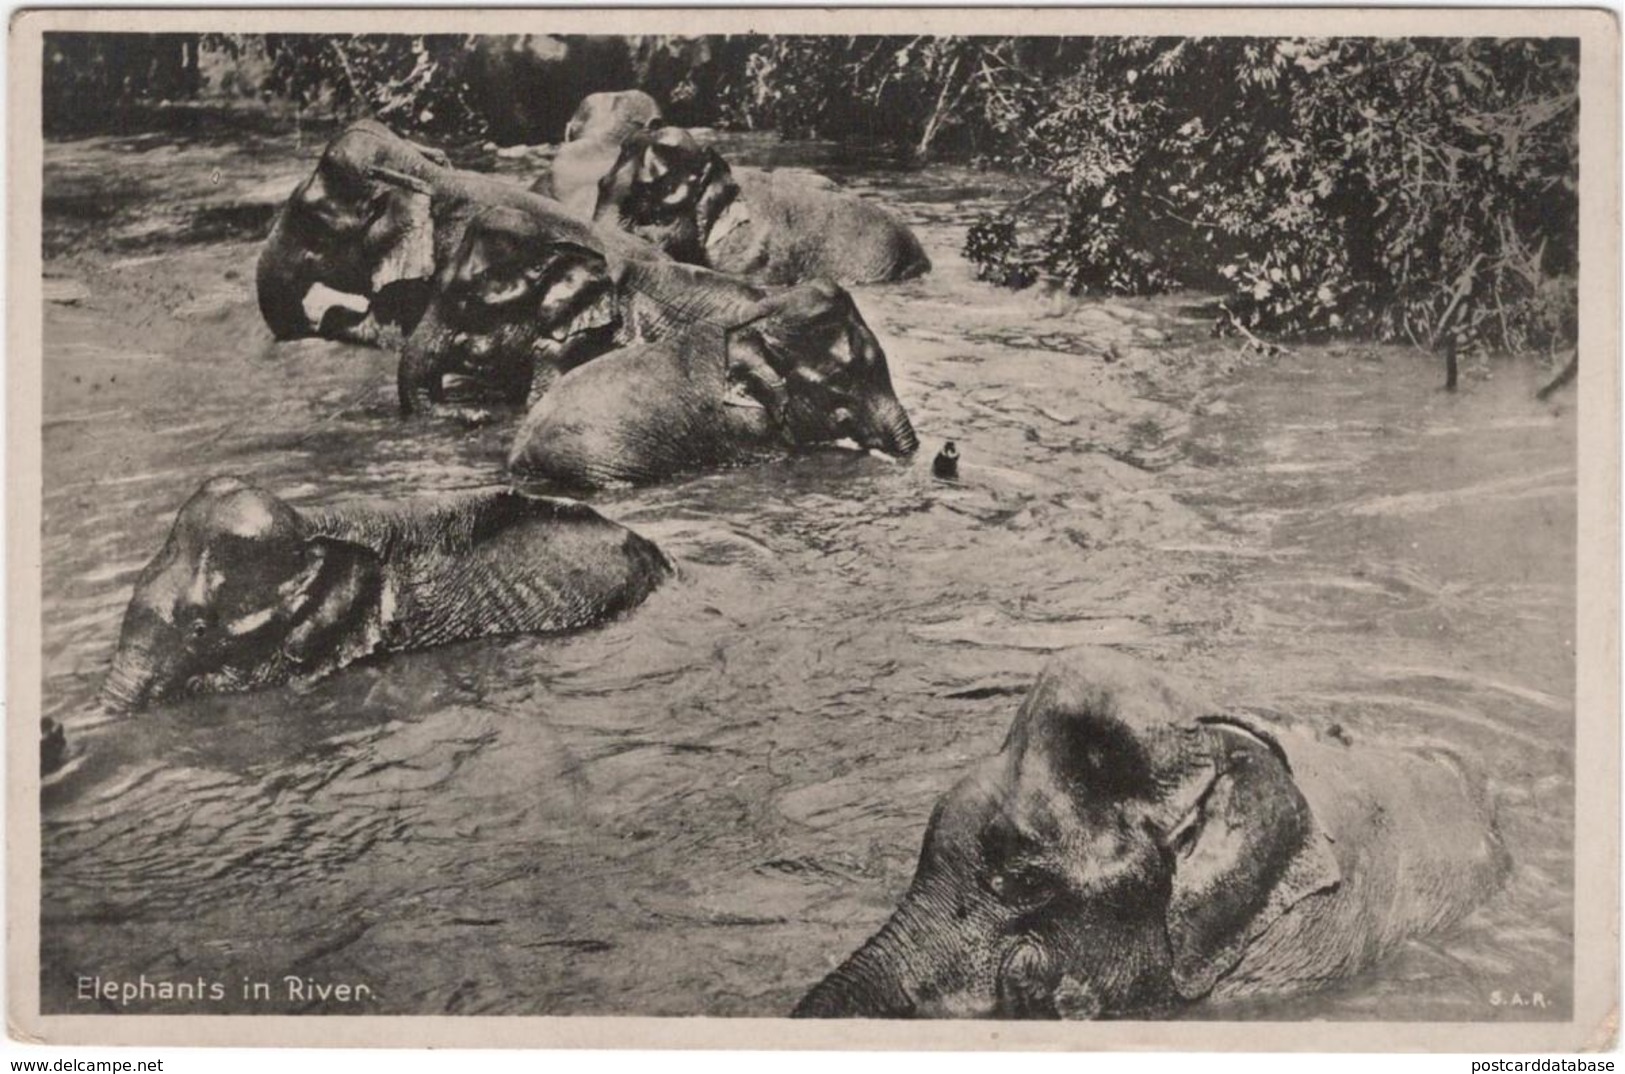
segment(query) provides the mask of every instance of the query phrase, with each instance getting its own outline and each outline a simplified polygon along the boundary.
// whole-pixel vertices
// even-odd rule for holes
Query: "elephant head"
[[[749,405],[749,400],[764,406],[773,422],[794,444],[808,444],[844,439],[895,456],[909,456],[917,450],[918,441],[908,417],[894,391],[884,350],[845,289],[827,280],[816,280],[777,293],[760,302],[752,319],[728,329],[726,339],[730,403]]]
[[[365,634],[348,628],[376,612],[383,595],[381,575],[373,559],[351,543],[312,533],[305,519],[279,498],[231,476],[208,480],[182,507],[161,550],[140,574],[125,614],[114,662],[103,689],[103,699],[113,709],[138,709],[167,697],[209,690],[243,689],[284,677],[288,668],[334,655],[326,651],[335,636]]]
[[[1047,668],[1023,704],[1000,754],[958,784],[939,804],[929,823],[916,876],[891,921],[804,998],[794,1013],[801,1017],[1110,1017],[1150,1011],[1203,997],[1241,959],[1252,939],[1301,901],[1340,882],[1337,864],[1278,744],[1254,731],[1213,717],[1155,673],[1123,657],[1104,651]]]
[[[641,90],[598,92],[586,95],[565,127],[564,142],[585,139],[599,139],[618,143],[634,132],[662,118],[662,112],[654,98]]]
[[[358,320],[370,311],[379,319],[400,320],[409,326],[419,314],[435,269],[433,205],[435,174],[448,163],[443,154],[401,139],[374,122],[352,125],[328,145],[312,174],[295,189],[279,216],[257,266],[257,294],[262,313],[278,339],[336,332],[345,319]],[[350,303],[323,301],[312,294],[336,293],[354,297]]]
[[[910,228],[877,202],[842,191],[819,176],[810,180],[778,170],[733,169],[714,148],[702,147],[686,132],[672,127],[635,132],[622,144],[618,158],[599,182],[594,218],[657,246],[673,259],[736,274],[761,283],[792,284],[822,277],[850,285],[904,280],[930,271],[931,261]]]
[[[846,439],[900,457],[918,449],[916,435],[892,387],[883,350],[843,288],[816,281],[769,296],[723,326],[707,319],[655,342],[624,347],[570,371],[531,408],[514,441],[508,464],[514,472],[577,485],[647,482],[690,471],[734,463],[763,452]]]
[[[403,348],[399,372],[399,397],[403,413],[415,410],[419,393],[437,397],[440,377],[446,371],[475,371],[536,393],[562,371],[610,348],[619,317],[609,263],[603,253],[557,236],[556,232],[517,208],[484,209],[471,220],[455,253],[437,276],[429,306]]]
[[[740,194],[727,162],[713,149],[701,147],[686,130],[665,127],[632,133],[623,144],[618,159],[600,181],[593,221],[613,225],[653,244],[677,260],[699,264],[709,263],[705,252],[725,211]]]

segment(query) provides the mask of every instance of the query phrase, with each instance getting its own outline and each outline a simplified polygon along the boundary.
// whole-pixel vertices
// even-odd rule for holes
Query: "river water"
[[[1307,345],[1268,359],[1212,335],[1188,297],[1100,301],[978,285],[957,250],[973,214],[1011,196],[1005,179],[949,166],[915,171],[843,162],[831,147],[735,138],[725,147],[744,162],[814,165],[903,213],[937,265],[930,277],[858,293],[924,446],[907,465],[836,450],[593,500],[598,508],[661,543],[682,574],[628,619],[572,638],[487,640],[354,669],[313,687],[197,700],[111,723],[91,707],[135,577],[188,495],[209,475],[238,473],[305,508],[495,482],[515,415],[474,401],[424,422],[395,417],[392,355],[321,341],[273,345],[252,301],[252,265],[272,208],[310,166],[321,139],[248,134],[228,144],[163,136],[52,143],[46,157],[44,712],[63,720],[81,760],[43,793],[42,992],[45,1011],[779,1015],[884,920],[908,882],[931,806],[969,764],[997,749],[1025,687],[1052,650],[1087,643],[1117,645],[1179,670],[1225,704],[1267,706],[1367,741],[1445,743],[1485,766],[1516,868],[1509,884],[1456,929],[1413,943],[1380,969],[1321,992],[1224,1012],[1224,1017],[1445,1020],[1567,1016],[1572,940],[1576,421],[1572,393],[1536,404],[1537,372],[1509,362],[1469,371],[1462,392],[1443,394],[1437,364],[1402,348]],[[223,1000],[118,1003],[79,999],[80,977],[140,978],[221,983]],[[367,985],[363,1003],[289,996],[285,977]],[[961,447],[962,482],[933,481],[930,458],[946,438]],[[1495,991],[1541,992],[1546,1008],[1495,1005]],[[494,162],[523,177],[538,157]]]

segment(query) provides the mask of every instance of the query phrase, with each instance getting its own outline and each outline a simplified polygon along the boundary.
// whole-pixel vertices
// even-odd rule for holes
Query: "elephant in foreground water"
[[[256,294],[263,317],[278,340],[314,336],[377,345],[386,327],[409,333],[424,309],[436,269],[456,249],[468,220],[483,206],[502,205],[527,213],[555,237],[626,255],[662,256],[646,244],[611,228],[597,229],[554,202],[501,179],[452,169],[443,153],[400,138],[377,122],[363,121],[349,126],[329,143],[311,175],[296,188],[279,213],[256,266]]]
[[[1510,864],[1490,817],[1481,782],[1445,751],[1369,748],[1268,729],[1252,717],[1217,716],[1151,669],[1104,649],[1059,658],[1044,670],[1016,717],[1002,750],[947,793],[931,817],[915,879],[888,924],[800,1001],[797,1017],[1145,1017],[1198,1001],[1236,999],[1313,987],[1361,971],[1412,937],[1448,926],[1501,885]]]
[[[884,352],[843,288],[818,280],[767,297],[736,319],[701,322],[670,337],[617,350],[566,373],[532,408],[518,431],[509,458],[510,471],[574,487],[648,483],[682,473],[731,465],[801,447],[844,439],[895,456],[909,456],[919,447],[912,425],[892,386]]]
[[[619,259],[556,237],[544,223],[518,210],[485,209],[468,224],[462,244],[438,275],[428,309],[402,349],[397,388],[403,413],[415,412],[423,399],[439,401],[446,373],[475,376],[521,400],[536,401],[561,373],[616,348],[639,342],[654,342],[702,321],[745,321],[767,292],[736,278],[668,260]]]
[[[603,226],[617,226],[656,245],[674,258],[767,283],[791,284],[817,277],[853,284],[904,280],[930,271],[930,261],[910,229],[880,205],[851,194],[780,177],[771,172],[735,172],[714,148],[703,148],[686,132],[675,127],[635,132],[625,142],[611,170],[601,180],[593,219]]]
[[[139,575],[102,696],[108,707],[123,711],[182,694],[245,690],[322,675],[381,652],[422,649],[483,636],[559,632],[595,625],[637,606],[673,569],[654,544],[581,504],[492,489],[394,504],[350,506],[308,515],[236,477],[217,477],[206,482],[181,508],[163,548]]]

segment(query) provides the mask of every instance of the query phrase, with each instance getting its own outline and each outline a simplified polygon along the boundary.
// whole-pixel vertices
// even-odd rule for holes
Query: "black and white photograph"
[[[1463,12],[1429,23],[1343,13],[661,11],[581,12],[41,12],[14,18],[11,36],[10,1019],[49,1041],[188,1041],[189,1024],[268,1044],[275,1024],[318,1044],[362,1016],[401,1016],[400,1044],[474,1016],[576,1018],[613,1047],[617,1026],[764,1026],[828,1047],[925,1020],[972,1026],[962,1041],[1110,1047],[1074,1023],[1153,1023],[1187,1046],[1270,1042],[1308,1022],[1335,1046],[1375,1023],[1423,1049],[1440,1023],[1466,1041],[1612,1047],[1618,998],[1618,25],[1605,12]]]

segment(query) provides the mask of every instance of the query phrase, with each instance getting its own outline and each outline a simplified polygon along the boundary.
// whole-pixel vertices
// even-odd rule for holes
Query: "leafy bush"
[[[401,131],[452,132],[472,138],[486,131],[486,118],[471,101],[465,70],[479,39],[465,35],[299,35],[266,34],[262,40],[240,40],[237,47],[262,47],[270,63],[266,89],[301,108],[318,106],[343,114],[367,114]]]
[[[1298,334],[1357,332],[1424,345],[1484,345],[1518,350],[1553,346],[1575,336],[1578,48],[1572,39],[1463,39],[1029,38],[863,36],[759,38],[721,83],[725,120],[788,135],[894,142],[920,158],[939,150],[971,152],[986,162],[1041,177],[1047,197],[1026,199],[973,225],[964,249],[984,280],[1016,288],[1048,278],[1075,292],[1139,294],[1187,284],[1220,291],[1229,318],[1248,328]]]
[[[723,123],[750,128],[772,128],[787,136],[898,143],[920,159],[943,147],[992,157],[1019,142],[1018,133],[1030,127],[1051,71],[1068,70],[1086,50],[1089,39],[909,36],[788,36],[754,39],[719,83]]]
[[[1010,264],[1032,265],[1075,292],[1146,293],[1186,282],[1221,287],[1229,313],[1244,326],[1288,333],[1363,332],[1435,347],[1446,340],[1514,349],[1546,347],[1574,337],[1577,220],[1577,51],[1573,41],[1458,39],[1101,39],[1080,68],[1051,89],[1051,98],[1010,159],[1045,176],[1062,205],[1060,223],[1044,224],[1035,238],[988,247],[989,221],[974,227],[965,250],[985,278],[1017,286],[1034,275],[1010,272]],[[1028,203],[1003,215],[999,233],[1008,236]]]
[[[66,33],[54,32],[44,35],[43,60],[43,120],[47,131],[83,129],[110,115],[124,113],[138,100],[184,99],[195,95],[199,87],[199,34]]]

